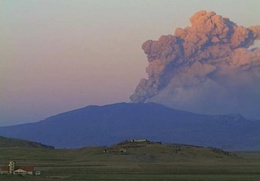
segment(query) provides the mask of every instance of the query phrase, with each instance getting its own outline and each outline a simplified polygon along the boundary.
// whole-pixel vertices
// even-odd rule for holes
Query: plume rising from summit
[[[145,69],[148,75],[148,79],[143,78],[136,88],[135,92],[130,98],[132,102],[158,102],[175,108],[202,113],[217,114],[234,112],[243,114],[250,117],[260,118],[260,49],[253,46],[256,40],[260,40],[260,25],[252,26],[248,28],[240,26],[228,19],[214,13],[203,10],[196,13],[190,18],[191,26],[183,29],[178,27],[173,35],[163,35],[156,41],[149,40],[143,43],[142,48],[148,59],[148,67]]]

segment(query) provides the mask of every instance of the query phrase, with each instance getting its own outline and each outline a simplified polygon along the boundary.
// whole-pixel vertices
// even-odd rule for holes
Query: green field
[[[189,180],[194,181],[217,181],[221,180],[226,181],[260,181],[260,152],[244,152],[230,153],[208,148],[194,147],[179,145],[163,145],[155,144],[153,145],[137,146],[133,147],[125,145],[127,152],[123,153],[103,153],[104,149],[116,150],[118,146],[110,148],[100,147],[92,147],[81,149],[70,150],[31,148],[0,148],[0,165],[6,164],[11,160],[15,160],[18,165],[34,165],[36,169],[41,171],[41,176],[37,177],[25,176],[27,177],[18,176],[0,175],[0,180],[14,181],[19,180],[36,180],[40,181],[57,180],[71,181],[96,180],[171,180],[185,181]]]
[[[55,180],[74,181],[79,181],[92,180],[103,181],[109,180],[113,181],[113,180],[117,181],[121,180],[128,181],[178,181],[259,181],[259,176],[255,175],[156,175],[148,174],[150,175],[130,174],[99,174],[91,175],[87,174],[89,175],[81,175],[67,176],[45,177],[35,178],[31,177],[7,176],[0,176],[0,179],[4,181],[29,181],[33,180],[42,181],[46,181],[50,180],[51,181]]]

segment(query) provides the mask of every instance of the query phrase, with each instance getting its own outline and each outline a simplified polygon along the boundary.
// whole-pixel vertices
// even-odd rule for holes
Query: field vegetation
[[[260,152],[240,152],[232,153],[212,148],[207,148],[184,145],[175,145],[171,144],[167,145],[158,143],[121,143],[110,147],[91,147],[79,149],[57,149],[35,148],[22,148],[18,147],[8,148],[0,148],[0,165],[6,164],[11,160],[15,160],[20,165],[34,165],[36,169],[41,171],[41,176],[37,177],[25,176],[27,177],[18,176],[0,175],[0,179],[10,181],[36,180],[40,181],[57,180],[72,181],[95,180],[171,180],[185,181],[187,180],[196,181],[213,181],[217,180],[232,181],[260,181]],[[123,147],[126,151],[122,151]]]

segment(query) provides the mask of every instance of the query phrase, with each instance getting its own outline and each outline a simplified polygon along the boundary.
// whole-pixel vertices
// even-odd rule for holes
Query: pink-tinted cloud
[[[248,28],[236,25],[234,22],[215,13],[202,10],[196,13],[190,18],[191,26],[183,29],[177,28],[174,35],[164,35],[160,37],[158,41],[147,40],[142,47],[148,59],[149,64],[146,70],[149,79],[142,79],[135,92],[130,98],[134,102],[146,102],[153,101],[166,104],[176,108],[203,113],[210,113],[214,114],[234,112],[243,114],[247,116],[260,118],[260,114],[258,108],[260,104],[260,48],[251,48],[255,41],[260,39],[260,26],[252,26]]]

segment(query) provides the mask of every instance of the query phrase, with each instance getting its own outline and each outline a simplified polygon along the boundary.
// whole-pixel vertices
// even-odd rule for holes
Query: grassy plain
[[[11,160],[15,160],[18,165],[34,165],[37,170],[41,170],[41,177],[29,177],[0,175],[0,181],[28,181],[32,180],[43,181],[50,181],[54,180],[69,181],[97,180],[101,181],[106,180],[126,180],[159,181],[163,180],[194,181],[260,181],[260,152],[238,152],[234,154],[213,149],[208,148],[194,147],[179,145],[162,145],[156,144],[137,147],[127,147],[127,152],[118,154],[112,153],[103,153],[104,149],[109,149],[104,147],[92,147],[72,150],[68,149],[52,149],[30,148],[0,148],[0,165],[6,164]],[[115,151],[118,147],[108,148]]]

